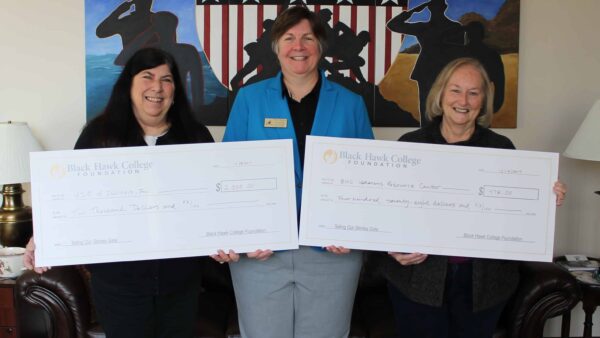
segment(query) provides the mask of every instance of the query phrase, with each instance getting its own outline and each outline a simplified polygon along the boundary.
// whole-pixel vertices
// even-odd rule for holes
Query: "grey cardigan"
[[[423,263],[404,267],[390,256],[383,254],[377,253],[377,259],[380,270],[389,282],[399,289],[405,296],[415,302],[433,306],[441,306],[443,301],[445,281],[447,270],[447,257],[430,255]],[[473,311],[483,310],[507,300],[516,289],[519,278],[517,262],[511,261],[480,259],[473,259]]]

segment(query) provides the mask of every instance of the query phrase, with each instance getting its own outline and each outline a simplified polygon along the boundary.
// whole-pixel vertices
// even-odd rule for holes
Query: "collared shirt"
[[[282,85],[282,94],[287,100],[296,136],[301,164],[303,165],[304,161],[305,141],[307,135],[310,135],[315,117],[319,97],[321,82],[321,77],[319,73],[319,78],[313,89],[304,97],[298,102],[291,97],[287,89],[283,80],[283,76],[281,77]]]

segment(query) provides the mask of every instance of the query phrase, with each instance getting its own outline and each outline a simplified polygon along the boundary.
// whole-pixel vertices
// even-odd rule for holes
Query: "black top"
[[[498,134],[487,128],[476,125],[474,133],[468,140],[450,144],[454,145],[493,148],[516,149],[511,140],[502,135]],[[432,120],[429,124],[422,128],[405,134],[399,138],[399,141],[435,144],[449,144],[443,136],[440,129],[442,119],[440,115]]]
[[[304,97],[299,102],[294,100],[289,94],[282,77],[282,94],[287,100],[296,136],[301,164],[303,165],[304,161],[305,145],[306,136],[310,134],[315,116],[318,102],[321,84],[321,79],[319,74],[319,78],[313,89]]]
[[[87,269],[91,272],[94,279],[98,279],[102,285],[113,287],[119,292],[124,294],[149,295],[163,295],[200,285],[200,275],[202,259],[197,257],[184,258],[107,263],[85,265]],[[213,138],[204,126],[200,126],[194,140],[188,140],[182,136],[170,131],[157,139],[156,145],[163,145],[187,143],[198,143],[213,142]],[[98,135],[102,135],[101,123],[95,121],[86,126],[76,142],[75,149],[83,149],[98,148]],[[134,137],[126,146],[142,146],[146,145],[142,135]]]

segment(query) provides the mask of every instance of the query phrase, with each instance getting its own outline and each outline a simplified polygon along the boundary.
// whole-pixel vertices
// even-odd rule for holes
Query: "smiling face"
[[[480,73],[474,66],[469,65],[465,65],[456,69],[449,79],[443,91],[441,102],[443,113],[443,122],[449,127],[457,127],[470,128],[474,127],[484,102],[484,96],[483,79]]]
[[[308,75],[313,76],[317,75],[317,66],[321,56],[319,48],[319,42],[313,33],[310,24],[308,20],[304,19],[284,33],[277,42],[277,54],[283,75],[288,78]]]
[[[167,113],[173,102],[174,98],[175,87],[172,73],[167,65],[163,64],[154,68],[144,70],[135,75],[133,79],[130,92],[133,112],[138,122],[144,131],[146,135],[158,135],[168,128]]]

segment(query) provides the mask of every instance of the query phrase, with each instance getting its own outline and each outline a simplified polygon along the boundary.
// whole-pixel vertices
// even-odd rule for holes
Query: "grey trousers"
[[[349,254],[338,255],[301,246],[299,250],[276,252],[267,260],[262,262],[244,257],[238,262],[230,264],[237,305],[241,333],[243,338],[343,338],[348,337],[353,304],[362,262],[362,252],[354,250]]]

